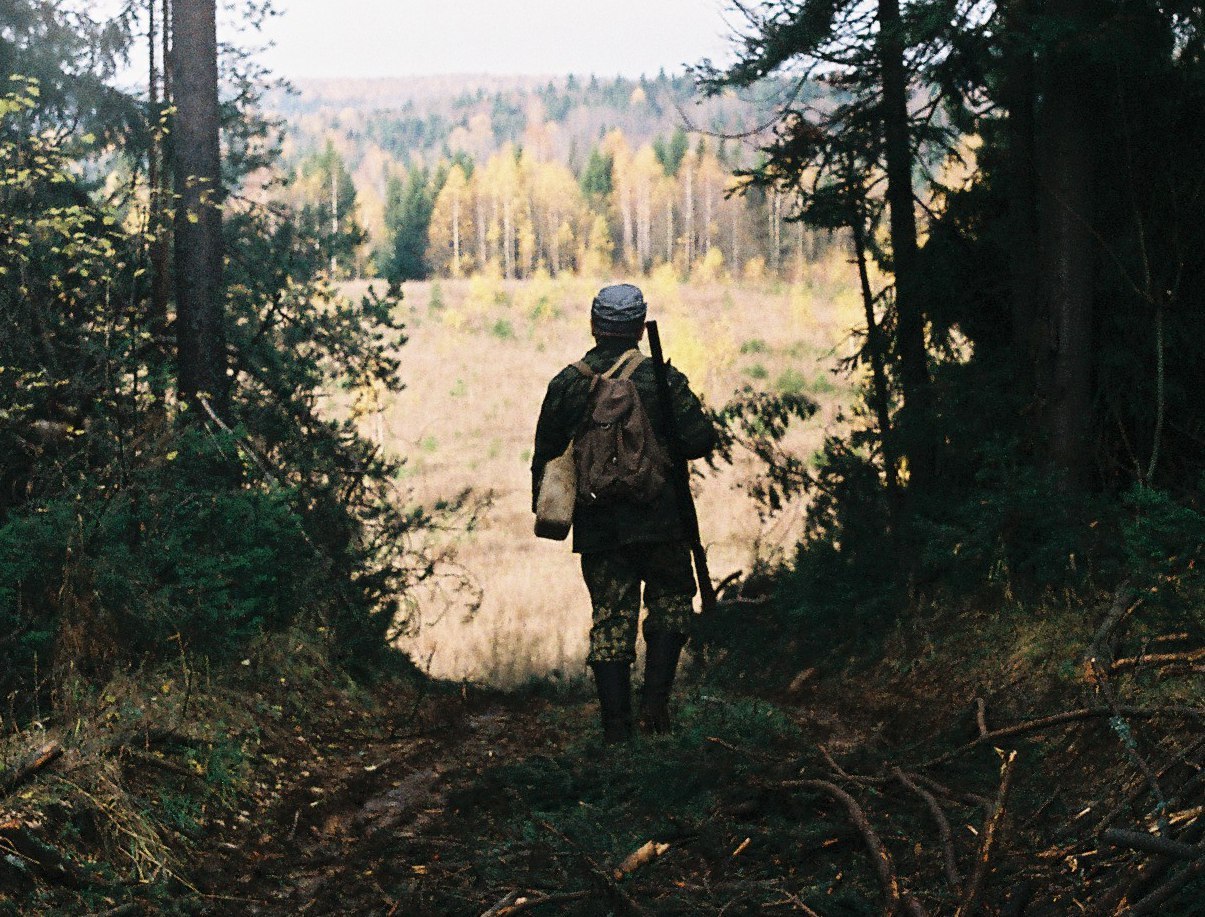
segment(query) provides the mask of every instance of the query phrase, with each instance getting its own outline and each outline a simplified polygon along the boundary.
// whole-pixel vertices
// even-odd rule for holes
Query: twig
[[[975,697],[976,713],[976,717],[980,738],[990,732],[986,719],[986,703],[983,697]]]
[[[1128,913],[1128,917],[1141,917],[1168,913],[1162,906],[1181,890],[1187,884],[1205,873],[1205,855],[1202,855],[1135,904]]]
[[[1126,671],[1144,665],[1160,666],[1183,663],[1189,664],[1205,660],[1205,648],[1200,648],[1188,651],[1142,655],[1118,659],[1110,665],[1109,670],[1114,673]]]
[[[1205,848],[1142,832],[1122,829],[1109,829],[1102,834],[1103,838],[1115,845],[1171,857],[1175,859],[1194,860],[1205,854]]]
[[[992,805],[992,800],[979,794],[963,791],[957,791],[942,784],[929,776],[917,773],[909,773],[910,777],[919,784],[948,799],[972,806],[987,809]]]
[[[855,783],[868,785],[881,784],[886,782],[886,778],[850,774],[839,765],[824,745],[817,745],[819,750],[832,770],[840,777],[845,780]]]
[[[883,892],[888,901],[886,912],[894,914],[903,906],[915,917],[922,917],[928,913],[912,895],[902,893],[892,858],[856,800],[848,793],[837,785],[825,780],[806,779],[795,781],[786,781],[783,785],[789,787],[801,787],[820,791],[836,799],[844,805],[851,819],[860,832],[869,851]]]
[[[545,905],[565,903],[592,898],[596,893],[590,890],[580,891],[540,895],[528,897],[520,896],[516,891],[511,903],[499,908],[502,902],[485,912],[481,917],[509,917]]]
[[[1142,597],[1128,605],[1130,594],[1128,580],[1117,589],[1109,611],[1093,639],[1090,652],[1096,658],[1110,663],[1114,657],[1109,644],[1114,631],[1122,620],[1138,608],[1143,602]]]
[[[942,808],[934,796],[911,779],[898,766],[893,768],[892,773],[900,783],[924,801],[937,823],[942,844],[944,865],[947,880],[954,895],[961,895],[962,879],[958,871],[951,828]]]
[[[1122,715],[1110,682],[1106,673],[1098,661],[1094,658],[1091,662],[1097,677],[1097,686],[1105,698],[1107,704],[1113,713],[1112,724],[1128,755],[1146,780],[1158,805],[1160,812],[1166,808],[1167,801],[1156,774],[1139,750],[1131,727]]]
[[[63,748],[57,740],[45,744],[24,761],[6,773],[0,774],[0,796],[6,795],[18,787],[39,771],[53,763],[63,754]]]
[[[994,809],[985,826],[983,838],[976,860],[971,880],[965,890],[963,898],[955,913],[955,917],[972,917],[978,910],[988,873],[991,859],[996,844],[1004,814],[1013,771],[1017,755],[1017,751],[1011,751],[1001,765],[1001,781]]]
[[[1106,707],[1083,708],[1039,718],[991,731],[964,745],[924,762],[920,766],[927,767],[946,762],[963,753],[985,744],[1050,728],[1074,723],[1089,719],[1116,715],[1114,710]],[[1173,713],[1185,713],[1198,718],[1205,716],[1205,710],[1196,707],[1178,706],[1161,707],[1118,707],[1116,712],[1126,716],[1146,718]]]
[[[641,915],[645,913],[618,884],[609,873],[605,870],[582,848],[548,822],[544,821],[540,825],[546,830],[559,838],[574,851],[586,865],[598,884],[601,890],[620,911],[633,915]]]
[[[482,913],[481,917],[496,917],[512,906],[520,896],[521,892],[517,889],[509,892],[501,899]]]

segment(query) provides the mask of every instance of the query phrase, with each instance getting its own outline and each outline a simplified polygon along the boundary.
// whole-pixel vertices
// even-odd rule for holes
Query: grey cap
[[[607,286],[600,290],[593,301],[591,311],[592,322],[596,332],[605,335],[621,336],[638,335],[647,314],[647,306],[641,290],[633,285],[624,283]]]

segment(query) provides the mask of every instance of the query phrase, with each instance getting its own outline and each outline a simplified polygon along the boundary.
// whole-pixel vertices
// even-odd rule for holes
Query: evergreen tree
[[[391,239],[382,267],[382,273],[393,285],[408,280],[424,279],[429,273],[427,254],[430,225],[439,189],[425,168],[415,167],[410,169],[404,181],[396,176],[390,178],[386,195],[386,225]]]
[[[299,191],[301,203],[301,216],[309,231],[320,239],[321,252],[333,276],[345,278],[359,273],[359,250],[366,237],[357,215],[357,194],[354,182],[342,156],[329,139],[324,149],[303,161],[299,169]]]
[[[667,141],[660,137],[654,140],[653,148],[665,174],[669,176],[677,176],[679,169],[689,147],[689,140],[686,131],[679,126]]]
[[[589,198],[595,202],[608,199],[614,191],[613,180],[614,157],[596,146],[591,151],[586,167],[583,172],[580,181],[582,190]]]

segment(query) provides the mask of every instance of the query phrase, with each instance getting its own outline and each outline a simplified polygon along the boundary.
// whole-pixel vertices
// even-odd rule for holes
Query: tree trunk
[[[667,199],[666,216],[666,263],[672,265],[673,261],[674,237],[674,222],[673,199],[671,194]]]
[[[148,148],[148,217],[150,293],[148,324],[153,349],[157,349],[167,335],[169,327],[170,273],[170,250],[171,238],[165,218],[165,203],[169,194],[164,168],[167,162],[166,137],[162,125],[165,107],[161,102],[170,97],[168,54],[170,27],[168,0],[162,0],[162,20],[156,18],[158,0],[148,0],[148,117],[153,120]],[[166,418],[166,399],[168,378],[155,366],[150,372],[149,385],[153,400],[149,410],[158,421]],[[157,54],[162,49],[163,71],[159,70]]]
[[[223,281],[222,199],[215,0],[175,0],[172,10],[172,85],[174,92],[174,165],[177,206],[175,226],[175,273],[180,396],[188,402],[207,395],[219,414],[225,406],[228,390]]]
[[[852,215],[851,225],[862,298],[867,326],[867,341],[871,359],[873,386],[873,406],[878,424],[888,499],[894,515],[899,503],[898,496],[899,491],[896,453],[890,417],[890,393],[885,366],[886,342],[875,313],[875,300],[870,284],[867,262],[864,217],[858,208]]]
[[[1032,390],[1034,383],[1034,362],[1040,335],[1037,313],[1038,241],[1035,147],[1035,103],[1036,87],[1034,57],[1031,45],[1029,0],[1011,0],[1005,11],[1007,23],[1005,34],[1012,37],[1006,46],[1004,100],[1008,110],[1007,134],[1009,155],[1008,178],[1008,222],[1010,293],[1012,318],[1012,340],[1019,383]]]
[[[1049,330],[1040,367],[1040,385],[1051,466],[1063,473],[1066,485],[1083,485],[1088,463],[1089,432],[1091,427],[1091,372],[1093,308],[1092,166],[1093,116],[1091,81],[1075,36],[1051,53],[1046,69],[1044,99],[1038,142],[1038,163],[1042,194],[1040,216],[1042,302],[1047,310]],[[1054,16],[1085,24],[1081,0],[1054,0],[1050,11]]]
[[[908,458],[911,486],[920,492],[930,490],[935,474],[935,454],[927,429],[930,410],[930,398],[924,311],[920,298],[917,233],[912,176],[913,161],[908,114],[908,75],[905,67],[903,31],[898,0],[878,0],[879,31],[878,48],[881,66],[884,142],[891,238],[897,320],[897,347],[900,363],[900,381],[904,402],[901,415],[904,450]]]

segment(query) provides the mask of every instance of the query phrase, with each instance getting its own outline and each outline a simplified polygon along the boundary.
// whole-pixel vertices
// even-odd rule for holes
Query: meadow
[[[600,280],[564,275],[509,282],[486,277],[406,283],[402,307],[410,340],[401,353],[403,392],[355,391],[342,399],[375,441],[405,459],[398,498],[429,506],[468,487],[489,503],[472,529],[435,534],[434,538],[455,544],[455,566],[412,600],[416,620],[402,643],[420,665],[437,676],[511,687],[532,677],[573,678],[582,673],[590,618],[589,599],[568,544],[538,540],[532,533],[529,466],[535,424],[548,379],[590,347],[588,307]],[[786,443],[801,455],[812,455],[835,424],[857,381],[838,371],[838,362],[852,350],[850,330],[859,325],[860,307],[849,266],[837,252],[809,266],[797,282],[681,283],[669,268],[640,281],[662,333],[667,358],[685,373],[709,407],[719,407],[744,387],[808,393],[821,405],[816,415],[790,432]],[[741,452],[733,464],[707,468],[696,485],[698,509],[714,578],[789,558],[799,534],[804,506],[796,502],[771,519],[761,519],[756,504],[741,488],[756,472],[754,458]],[[363,284],[350,284],[347,293],[363,292]]]

